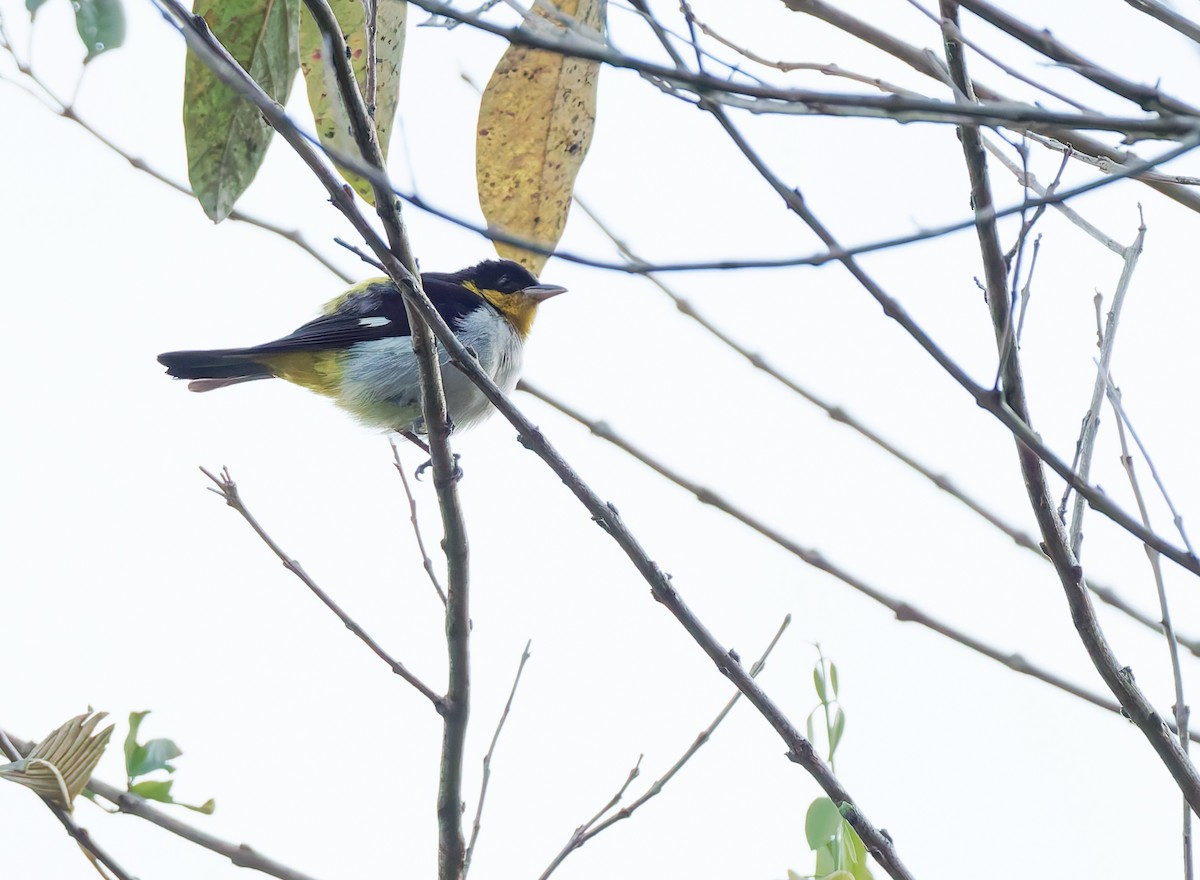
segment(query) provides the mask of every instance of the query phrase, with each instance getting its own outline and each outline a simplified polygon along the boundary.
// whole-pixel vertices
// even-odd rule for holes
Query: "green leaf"
[[[259,169],[273,133],[256,107],[221,83],[202,61],[189,51],[185,71],[183,118],[191,186],[207,215],[216,223],[226,218]],[[274,101],[285,105],[298,65],[299,0],[196,0],[194,9],[233,56]]]
[[[810,805],[806,814],[805,825],[805,834],[809,847],[814,850],[818,850],[829,842],[835,839],[843,820],[837,807],[828,797],[821,797],[814,800]]]
[[[171,794],[171,790],[174,780],[146,780],[130,786],[128,791],[145,799],[184,807],[190,810],[208,815],[212,814],[215,809],[215,801],[211,798],[203,804],[198,806],[184,803],[175,800]]]
[[[838,674],[836,664],[830,660],[829,667],[829,679],[832,692],[835,699],[838,695]]]
[[[129,718],[130,730],[125,742],[126,776],[133,778],[161,769],[174,773],[174,767],[167,762],[183,754],[172,740],[160,738],[151,740],[144,744],[138,744],[137,737],[141,724],[149,711],[131,713]]]
[[[830,731],[829,752],[831,759],[844,733],[845,725],[845,715],[841,707],[837,706],[835,709],[834,716]]]
[[[151,712],[147,711],[131,712],[129,716],[129,730],[124,745],[124,751],[127,771],[131,764],[134,754],[140,747],[137,742],[137,736],[143,719]]]
[[[72,0],[78,34],[87,52],[84,62],[86,64],[104,52],[117,48],[124,42],[126,31],[126,20],[121,0]],[[31,0],[27,0],[27,6],[33,14],[37,7],[28,7]]]
[[[135,750],[133,761],[127,763],[127,776],[136,777],[161,769],[169,773],[174,772],[175,768],[167,762],[183,754],[171,739],[158,738],[149,741]]]
[[[848,869],[854,880],[875,880],[868,866],[866,848],[854,828],[848,822],[844,822],[842,830],[842,850],[844,857],[842,867]]]
[[[818,878],[824,878],[832,872],[837,870],[836,843],[832,841],[816,850],[814,876]]]
[[[170,793],[174,780],[145,780],[129,786],[129,791],[145,799],[168,803],[175,803]]]
[[[190,810],[207,815],[211,815],[215,810],[215,800],[210,798],[204,804],[197,806],[186,804],[179,804]]]
[[[822,704],[827,703],[827,695],[823,660],[821,660],[814,666],[813,673],[813,679],[816,692]]]
[[[310,106],[321,143],[332,150],[355,157],[361,155],[353,135],[349,112],[342,98],[335,79],[333,68],[326,58],[323,37],[307,8],[302,8],[299,33],[300,66],[304,76]],[[386,159],[392,126],[397,108],[400,71],[406,36],[407,3],[402,0],[379,0],[376,23],[376,72],[374,120],[382,154]],[[351,56],[351,65],[364,102],[370,113],[372,98],[366,93],[368,56],[365,12],[362,0],[330,0],[330,5],[339,24]],[[344,176],[364,199],[374,205],[374,191],[370,182],[341,168]]]
[[[821,707],[819,705],[809,713],[806,720],[806,730],[807,738],[810,743],[814,741],[815,737],[814,718],[817,712],[821,711]]]

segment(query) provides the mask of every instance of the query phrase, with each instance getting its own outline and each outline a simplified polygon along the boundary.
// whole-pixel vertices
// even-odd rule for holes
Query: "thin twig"
[[[1185,699],[1181,665],[1177,646],[1171,637],[1174,633],[1159,554],[1150,548],[1144,547],[1152,570],[1158,597],[1164,631],[1167,635],[1175,697],[1174,710],[1180,746],[1185,754],[1189,752],[1188,727],[1190,711]],[[1117,417],[1117,427],[1121,451],[1121,462],[1129,481],[1142,519],[1149,527],[1150,519],[1146,503],[1134,467],[1133,459],[1128,446],[1125,427],[1120,414],[1120,391],[1111,383],[1111,377],[1106,376],[1106,393]],[[1193,880],[1193,846],[1191,810],[1186,797],[1183,801],[1183,814],[1182,833],[1185,880]]]
[[[510,711],[526,664],[530,656],[531,639],[523,650],[510,692],[502,711],[483,761],[481,784],[471,833],[464,860],[463,874],[464,878],[469,871],[475,847],[481,827],[481,820],[491,773],[491,764],[500,735]]]
[[[1064,102],[1083,112],[1094,112],[1088,107],[1065,94],[1052,89],[1024,74],[978,44],[968,39],[959,32],[955,33],[956,38],[1006,74]],[[911,5],[940,27],[945,26],[941,19],[931,11],[922,6],[918,0],[907,0]]]
[[[564,846],[540,876],[538,880],[546,880],[569,855],[600,833],[618,822],[628,818],[645,803],[660,794],[667,784],[710,739],[715,731],[725,719],[743,694],[739,690],[730,698],[708,726],[702,730],[684,752],[666,772],[652,783],[642,795],[625,807],[615,812],[609,813],[619,802],[630,784],[639,774],[641,757],[618,793],[601,811],[575,830]],[[758,660],[750,667],[749,675],[756,678],[765,665],[766,661],[792,621],[788,613]]]
[[[1110,399],[1122,421],[1128,430],[1145,462],[1166,504],[1172,515],[1174,524],[1189,552],[1195,552],[1184,525],[1182,516],[1175,506],[1157,469],[1146,447],[1124,408],[1122,400],[1118,397]]]
[[[1088,481],[1100,422],[1100,409],[1103,403],[1120,316],[1133,275],[1144,246],[1146,228],[1143,216],[1135,239],[1123,254],[1123,268],[1117,284],[1102,336],[1101,351],[1092,393],[1078,446],[1078,465],[1077,472],[1082,480]],[[1082,526],[1085,499],[1077,495],[1073,507],[1068,533],[1072,552],[1077,560],[1081,558]],[[1143,514],[1142,522],[1149,528],[1148,520]]]
[[[1200,26],[1191,20],[1179,14],[1158,0],[1126,0],[1127,3],[1135,9],[1148,15],[1158,20],[1192,40],[1200,44]]]
[[[1024,43],[1031,48],[1109,91],[1138,105],[1148,112],[1165,112],[1195,117],[1200,113],[1195,107],[1164,93],[1156,87],[1150,87],[1122,78],[1110,70],[1087,59],[1058,40],[1046,29],[1035,29],[985,0],[958,0],[958,5],[980,17],[994,27]],[[948,18],[943,9],[943,19]]]
[[[227,468],[223,468],[219,476],[201,466],[200,470],[216,485],[208,489],[218,495],[246,521],[263,542],[280,560],[286,569],[291,572],[324,604],[340,619],[344,626],[361,640],[397,674],[428,699],[440,714],[444,710],[444,699],[426,685],[401,663],[393,658],[310,577],[297,560],[291,557],[274,541],[244,504],[237,486],[231,477]]]
[[[390,441],[394,455],[394,466],[400,476],[409,507],[411,523],[418,548],[421,555],[424,569],[443,606],[447,604],[446,594],[435,572],[433,563],[425,547],[419,521],[416,502],[399,455],[399,449],[393,437]]]

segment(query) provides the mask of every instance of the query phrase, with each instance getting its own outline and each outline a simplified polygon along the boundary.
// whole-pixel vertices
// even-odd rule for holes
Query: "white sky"
[[[342,284],[286,241],[234,222],[212,227],[197,205],[142,174],[11,86],[0,83],[5,397],[0,726],[34,739],[90,704],[114,714],[153,709],[143,731],[181,744],[176,795],[194,802],[216,797],[215,816],[179,816],[320,878],[433,874],[439,719],[301,586],[206,485],[196,466],[229,467],[258,519],[349,612],[413,670],[440,688],[445,668],[439,605],[421,570],[388,444],[315,397],[273,382],[198,397],[164,377],[153,356],[167,349],[249,344],[282,334],[311,316]],[[795,619],[761,681],[799,726],[812,706],[813,640],[838,663],[848,727],[836,770],[869,818],[890,831],[902,858],[919,878],[1178,876],[1180,798],[1134,726],[909,624],[722,516],[533,400],[517,401],[629,525],[724,644],[754,658],[789,611]],[[526,376],[885,592],[1096,691],[1104,689],[1076,638],[1053,570],[899,464],[759,373],[686,320],[646,281],[551,260],[542,277],[572,290],[543,308],[528,351]],[[731,689],[574,499],[498,418],[456,439],[471,546],[474,696],[466,795],[472,813],[481,758],[527,638],[534,652],[497,754],[475,876],[535,878],[576,828],[605,802],[644,752],[637,792],[671,764],[726,700]],[[837,402],[1013,522],[1033,530],[1011,440],[836,265],[817,269],[681,275],[670,279],[706,316],[817,393]],[[577,191],[649,260],[810,254],[819,246],[706,117],[626,72],[602,72],[597,135]],[[743,705],[658,799],[566,860],[557,877],[775,878],[812,869],[801,821],[817,789],[760,717]],[[1124,182],[1079,200],[1076,207],[1118,241],[1133,240],[1141,202],[1150,231],[1131,289],[1113,364],[1129,410],[1188,524],[1197,522],[1195,214],[1137,184]],[[844,242],[859,243],[960,219],[970,210],[962,153],[951,127],[801,118],[742,120],[757,148]],[[1110,301],[1121,261],[1049,211],[1022,348],[1036,429],[1068,460],[1093,382],[1095,291]],[[411,30],[391,171],[432,203],[474,218],[474,95],[458,74],[485,81],[504,44],[466,28]],[[131,153],[183,181],[182,42],[145,1],[130,0],[128,45],[89,65],[77,112]],[[864,259],[864,266],[981,382],[996,368],[973,231]],[[1200,54],[1121,2],[1004,5],[1129,76],[1189,97]],[[697,2],[696,13],[768,58],[834,63],[945,97],[924,79],[775,2],[733,5]],[[352,272],[371,273],[330,241],[353,234],[287,149],[276,145],[241,207],[298,228]],[[93,870],[28,791],[0,785],[0,877],[86,879]],[[137,877],[214,880],[246,873],[133,817],[109,817],[83,803],[79,820]],[[1154,614],[1154,586],[1138,543],[1091,513],[1082,557],[1087,573]],[[1167,651],[1158,637],[1101,607],[1117,655],[1165,713],[1172,701]],[[66,2],[49,0],[33,34],[35,70],[69,95],[82,54]],[[411,233],[425,269],[454,270],[492,254],[484,240],[410,209]],[[966,17],[969,34],[1103,110],[1133,112]],[[938,30],[905,3],[845,5],[907,40],[940,51]],[[1131,510],[1110,414],[1105,411],[1095,479]],[[1195,579],[1166,565],[1179,630],[1200,634]],[[609,20],[619,48],[660,57],[630,12],[614,8]],[[607,258],[613,249],[577,211],[563,246]],[[438,544],[433,487],[422,483],[417,496],[430,545]],[[1029,91],[975,59],[979,79],[1021,97]],[[23,5],[0,0],[6,24],[24,40]],[[97,775],[121,782],[120,746],[113,745]],[[843,87],[815,73],[777,79],[822,90]],[[996,166],[998,201],[1010,205],[1021,193]],[[1058,159],[1035,151],[1035,171],[1050,180]],[[1155,527],[1169,536],[1170,519],[1154,499]]]

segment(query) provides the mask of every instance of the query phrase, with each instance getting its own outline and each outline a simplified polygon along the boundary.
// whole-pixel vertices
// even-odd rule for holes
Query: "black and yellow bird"
[[[411,333],[401,294],[389,278],[379,278],[360,283],[325,305],[320,316],[280,339],[253,347],[164,353],[157,358],[172,377],[188,379],[191,391],[207,391],[243,382],[278,377],[325,395],[366,424],[410,435],[423,432],[418,368],[411,346]],[[565,291],[564,287],[542,284],[527,269],[510,260],[487,261],[456,273],[422,273],[422,286],[432,303],[463,344],[474,351],[484,371],[508,394],[515,388],[519,377],[524,345],[540,302]],[[443,349],[440,354],[448,412],[455,427],[464,428],[488,415],[492,406],[480,390],[460,371],[447,368],[448,357]]]

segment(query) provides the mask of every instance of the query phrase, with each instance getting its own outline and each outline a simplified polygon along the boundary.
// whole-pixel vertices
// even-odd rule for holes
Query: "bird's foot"
[[[464,475],[462,470],[459,465],[459,461],[461,456],[457,453],[452,453],[453,463],[451,478],[451,482],[458,482]],[[418,467],[415,472],[415,478],[420,481],[424,472],[434,466],[431,458]]]

